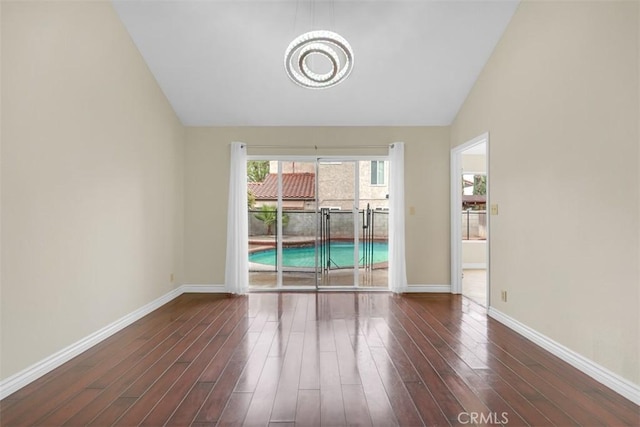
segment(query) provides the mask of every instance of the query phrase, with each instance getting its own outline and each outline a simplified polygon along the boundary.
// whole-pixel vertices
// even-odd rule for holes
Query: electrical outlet
[[[498,204],[491,204],[490,207],[490,214],[493,215],[498,215]]]
[[[501,293],[501,299],[503,302],[507,302],[507,292],[506,290],[502,290]]]

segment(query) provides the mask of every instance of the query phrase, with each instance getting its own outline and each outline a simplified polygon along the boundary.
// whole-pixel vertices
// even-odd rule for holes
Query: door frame
[[[281,162],[315,162],[316,178],[319,173],[319,165],[321,161],[350,162],[355,162],[354,183],[355,187],[354,212],[354,226],[360,218],[356,204],[359,200],[359,178],[358,161],[365,161],[380,160],[389,161],[389,155],[269,155],[247,155],[247,161],[278,161],[278,207],[277,236],[278,246],[276,250],[281,254],[282,246],[282,226],[281,222],[282,210],[282,191]],[[275,288],[268,288],[263,291],[291,291],[308,290],[351,291],[356,290],[389,292],[389,285],[383,288],[364,287],[359,285],[359,269],[354,266],[354,280],[353,285],[341,286],[324,286],[319,283],[318,260],[318,247],[319,223],[317,220],[316,225],[316,272],[315,287],[307,286],[282,286],[282,268],[280,259],[283,257],[278,256],[277,281]],[[354,227],[354,238],[357,243],[359,237],[359,227]],[[316,196],[316,216],[319,213],[319,201]],[[315,194],[318,195],[319,185],[318,179],[316,180]],[[357,246],[353,258],[359,256]],[[250,292],[261,291],[256,289],[250,289]]]
[[[487,209],[486,220],[487,218],[486,231],[487,235],[486,240],[486,260],[487,264],[486,269],[486,307],[490,308],[490,268],[491,264],[490,253],[490,224],[491,220],[490,209],[490,178],[489,163],[490,148],[489,133],[486,132],[462,144],[451,149],[450,164],[451,220],[451,294],[462,294],[462,276],[463,272],[462,257],[462,227],[460,218],[462,214],[462,193],[460,189],[462,188],[462,156],[463,152],[482,143],[486,144],[485,168],[486,174],[486,201]]]

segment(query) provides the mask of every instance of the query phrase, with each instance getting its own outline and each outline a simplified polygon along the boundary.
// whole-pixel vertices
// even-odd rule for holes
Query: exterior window
[[[385,185],[385,162],[383,161],[376,160],[371,162],[371,185]]]

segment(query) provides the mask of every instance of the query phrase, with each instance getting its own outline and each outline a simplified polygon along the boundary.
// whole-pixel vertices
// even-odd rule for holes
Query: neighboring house
[[[355,170],[355,162],[351,161],[320,162],[318,169],[319,176],[318,183],[318,193],[319,206],[342,210],[351,210],[356,193],[354,184]],[[315,181],[309,186],[315,176],[315,162],[281,162],[283,177],[283,209],[298,209],[315,210]],[[359,181],[359,209],[366,209],[367,205],[374,209],[388,209],[388,199],[389,189],[388,185],[389,175],[388,161],[380,160],[358,161]],[[273,204],[277,201],[277,175],[278,161],[270,161],[270,173],[262,184],[258,183],[249,183],[249,188],[253,193],[256,199],[256,208],[266,203]],[[301,196],[300,188],[304,185],[306,186],[304,195],[309,197],[305,199],[304,208],[300,202]]]

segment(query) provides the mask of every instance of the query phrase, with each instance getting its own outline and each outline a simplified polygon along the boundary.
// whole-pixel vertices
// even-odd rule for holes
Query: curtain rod
[[[245,145],[249,148],[271,148],[294,149],[312,149],[316,150],[321,149],[360,149],[383,148],[388,148],[394,144],[380,145],[353,145],[331,146],[324,146],[318,147],[317,145],[311,146],[301,146],[279,145],[249,145]]]

